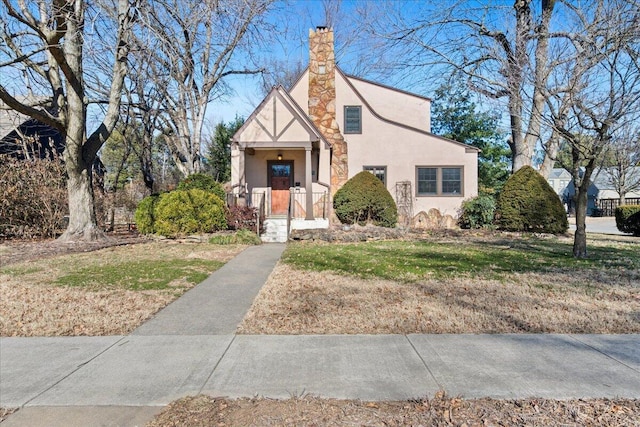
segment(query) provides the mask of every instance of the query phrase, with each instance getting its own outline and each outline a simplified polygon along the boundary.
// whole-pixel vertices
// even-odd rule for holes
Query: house
[[[245,197],[248,203],[265,209],[267,217],[285,216],[291,218],[291,228],[313,228],[328,227],[331,216],[331,198],[347,180],[365,169],[380,178],[395,199],[401,216],[409,221],[421,212],[427,212],[433,208],[455,217],[463,200],[477,195],[477,148],[434,135],[430,131],[430,99],[346,74],[335,64],[333,30],[319,27],[309,33],[310,64],[290,89],[275,86],[232,138],[232,187],[236,195]]]
[[[619,195],[615,188],[614,181],[611,177],[617,176],[616,168],[596,168],[592,174],[592,181],[587,192],[587,215],[599,215],[612,216],[615,209],[618,205]],[[566,170],[562,168],[553,168],[547,181],[560,197],[567,208],[567,212],[573,212],[573,198],[575,194],[575,188],[570,173]],[[626,172],[627,184],[630,185],[637,183],[640,179],[640,167],[632,167]],[[629,203],[636,203],[635,199],[640,199],[640,188],[634,187],[625,195]]]
[[[9,108],[9,107],[0,100],[0,155],[9,155],[20,159],[29,158],[51,158],[56,155],[60,155],[64,150],[64,139],[59,131],[49,126]]]

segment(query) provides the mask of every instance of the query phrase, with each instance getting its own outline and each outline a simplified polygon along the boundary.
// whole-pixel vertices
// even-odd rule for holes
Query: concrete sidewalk
[[[77,413],[95,416],[101,412],[121,408],[132,420],[141,413],[150,417],[164,405],[180,397],[202,393],[218,396],[287,398],[308,393],[324,397],[371,400],[395,400],[432,396],[439,390],[469,398],[481,397],[512,398],[540,397],[558,399],[608,397],[640,398],[640,335],[407,335],[267,336],[221,335],[203,336],[151,336],[48,338],[5,338],[1,340],[0,375],[1,380],[0,407],[24,407],[6,421],[6,426],[38,425],[34,419],[48,413],[45,425],[58,425],[48,408],[68,407],[68,412],[58,410],[58,415]],[[122,423],[97,425],[136,425]]]
[[[234,334],[237,327],[249,309],[253,301],[270,274],[285,248],[285,244],[267,244],[249,247],[227,263],[208,278],[162,310],[134,331],[132,335],[215,335]]]
[[[171,401],[184,396],[204,393],[216,396],[286,398],[307,393],[324,397],[372,400],[394,400],[430,396],[439,390],[469,398],[480,397],[513,398],[539,397],[559,399],[601,397],[640,398],[640,335],[380,335],[266,336],[234,335],[235,329],[280,256],[285,245],[264,245],[247,250],[127,337],[0,338],[0,407],[22,408],[3,422],[1,426],[124,426],[143,425]]]

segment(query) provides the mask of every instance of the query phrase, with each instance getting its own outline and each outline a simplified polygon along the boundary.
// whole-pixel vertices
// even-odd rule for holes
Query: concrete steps
[[[262,241],[265,243],[282,243],[286,242],[288,238],[287,225],[287,218],[279,218],[270,218],[266,219],[264,223],[265,227],[265,232],[260,236]]]
[[[287,224],[287,218],[272,217],[265,220],[265,232],[261,236],[261,240],[266,243],[282,243],[288,241]],[[308,220],[300,219],[292,219],[291,224],[291,230],[322,229],[327,229],[329,226],[329,219],[323,219]]]

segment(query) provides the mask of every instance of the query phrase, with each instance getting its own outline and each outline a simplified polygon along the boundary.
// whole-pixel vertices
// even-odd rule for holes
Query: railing
[[[314,218],[319,218],[326,219],[328,216],[328,207],[329,198],[327,192],[312,192],[313,210],[313,214]],[[290,202],[292,213],[292,218],[306,218],[306,193],[293,190],[291,192]]]
[[[254,207],[258,209],[262,209],[262,211],[266,216],[270,216],[270,201],[268,196],[267,189],[260,189],[260,190],[254,190],[251,194],[250,206]],[[259,191],[261,190],[265,190],[263,191]]]
[[[293,199],[293,192],[290,192],[290,197],[288,198],[287,215],[287,224],[286,226],[287,240],[289,239],[291,228],[292,213]]]
[[[598,216],[615,216],[615,210],[619,205],[619,199],[617,198],[615,199],[598,199],[596,204]],[[625,198],[625,205],[640,205],[640,198]]]
[[[262,220],[260,219],[265,217],[265,193],[263,192],[264,193],[259,193],[258,205],[253,205],[257,208],[256,231],[257,235],[260,236],[261,225],[260,221]]]

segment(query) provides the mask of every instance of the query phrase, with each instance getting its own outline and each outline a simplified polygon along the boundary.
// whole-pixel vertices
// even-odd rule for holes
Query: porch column
[[[312,149],[313,148],[309,147],[305,149],[305,180],[306,202],[306,220],[314,220],[313,205],[312,180],[312,164],[311,157]]]
[[[244,147],[240,147],[239,163],[238,168],[238,176],[239,192],[241,192],[246,182],[245,167],[245,160],[246,152]],[[251,198],[249,194],[248,200],[250,201]],[[249,205],[249,203],[246,204]]]

